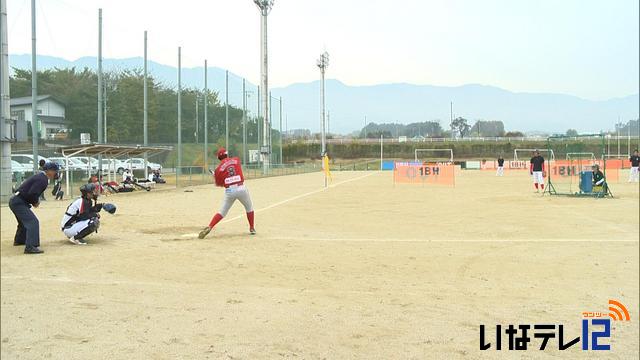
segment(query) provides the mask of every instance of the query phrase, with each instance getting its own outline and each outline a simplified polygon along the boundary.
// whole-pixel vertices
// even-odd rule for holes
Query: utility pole
[[[269,155],[271,150],[268,146],[269,139],[267,134],[269,127],[269,102],[268,71],[267,20],[268,15],[273,7],[274,0],[253,0],[260,10],[261,16],[261,91],[263,95],[262,102],[263,126],[264,131],[263,132],[261,153],[263,161],[263,174],[267,175],[269,168]]]
[[[38,148],[38,127],[37,100],[37,84],[36,45],[36,0],[31,0],[31,14],[32,36],[32,79],[31,83],[32,87],[32,117],[31,121],[32,135],[32,144],[33,166],[34,174],[37,173],[39,165]],[[100,116],[97,120],[100,121]]]
[[[283,146],[282,119],[282,107],[283,109],[282,101],[282,97],[280,97],[280,101],[279,103],[280,107],[279,112],[279,121],[280,141],[280,164],[284,164],[283,157]]]
[[[367,136],[367,117],[365,114],[364,119],[364,125],[363,129],[365,142],[366,142]]]
[[[182,161],[182,150],[181,127],[181,109],[182,111],[181,103],[181,47],[178,47],[178,75],[177,73],[178,81],[177,104],[177,128],[178,154],[176,174],[180,175],[181,171]],[[178,183],[175,185],[178,186]]]
[[[104,125],[103,129],[104,137],[104,143],[108,143],[108,129],[107,125],[108,125],[107,121],[108,99],[108,95],[107,91],[108,85],[107,86],[108,80],[109,79],[104,79],[103,84],[103,121]]]
[[[242,165],[245,166],[246,164],[246,159],[247,155],[246,148],[247,134],[246,127],[247,115],[246,117],[247,108],[246,99],[245,80],[243,77],[242,84],[243,103],[242,122]]]
[[[452,104],[452,100],[450,103],[450,124],[451,136],[452,140],[454,138],[453,123],[453,117]]]
[[[205,58],[204,63],[204,130],[204,163],[205,169],[204,170],[208,169],[208,85],[207,74],[208,70],[207,61]]]
[[[617,141],[618,149],[617,154],[618,156],[616,157],[620,158],[620,128],[622,125],[622,124],[620,120],[620,116],[618,119],[618,125],[616,126],[617,130]]]
[[[196,91],[195,102],[195,132],[194,130],[195,143],[198,144],[198,135],[199,121],[198,123],[199,117],[198,110],[199,97],[197,92]]]
[[[631,123],[629,122],[627,123],[628,135],[628,149],[627,156],[630,156],[632,154],[631,151],[631,141],[630,137],[631,131]]]
[[[13,139],[13,135],[10,130],[11,129],[10,106],[9,71],[8,58],[8,42],[7,9],[6,0],[0,0],[0,139],[1,147],[0,170],[0,203],[8,203],[12,192],[11,149],[11,139]]]
[[[270,163],[273,163],[273,158],[272,160],[273,155],[272,148],[272,127],[271,122],[269,122],[268,131],[268,139],[269,157]],[[273,98],[270,90],[269,92],[269,104],[268,108],[269,112],[269,119],[272,119],[272,102]]]
[[[143,67],[144,71],[143,76],[143,142],[144,146],[148,146],[148,86],[147,82],[148,72],[147,65],[148,67],[147,58],[147,31],[144,31],[144,62]],[[148,153],[145,151],[144,156],[145,178],[148,179]]]
[[[229,148],[229,81],[228,70],[226,71],[225,92],[225,147],[228,152]]]
[[[258,118],[256,121],[257,129],[257,144],[258,150],[260,153],[261,149],[261,125],[260,120],[262,112],[261,107],[261,100],[262,102],[261,96],[260,87],[258,87],[257,92],[257,98],[258,104],[257,108]],[[258,158],[258,160],[259,164],[262,160],[262,156],[261,154]]]
[[[384,169],[383,168],[383,134],[381,134],[380,137],[380,170]]]

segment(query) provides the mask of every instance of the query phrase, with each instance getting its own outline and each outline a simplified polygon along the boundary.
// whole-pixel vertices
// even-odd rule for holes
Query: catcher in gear
[[[97,202],[100,190],[94,183],[89,183],[80,187],[81,197],[73,201],[66,210],[61,222],[61,229],[70,242],[77,245],[82,245],[87,244],[85,237],[92,233],[97,232],[100,226],[100,216],[99,212],[104,208],[111,213],[115,213],[115,206],[112,204],[102,204]]]

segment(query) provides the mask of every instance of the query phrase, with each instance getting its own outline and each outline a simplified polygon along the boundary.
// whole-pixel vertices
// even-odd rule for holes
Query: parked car
[[[82,164],[82,168],[85,170],[97,170],[98,166],[97,160],[89,162],[91,158],[85,157],[74,157],[69,159],[74,159],[74,161],[76,161]]]
[[[61,169],[66,170],[67,166],[70,171],[78,171],[87,170],[86,164],[76,158],[54,157],[48,159],[58,164],[61,166]]]
[[[32,165],[22,164],[17,161],[13,160],[11,160],[11,169],[12,173],[20,173],[33,172],[33,167]]]
[[[125,163],[128,164],[130,169],[133,170],[144,170],[144,158],[131,158],[127,160],[126,159]],[[158,170],[162,170],[162,166],[159,164],[147,161],[147,166],[148,170],[153,171]]]
[[[27,165],[29,168],[28,172],[29,171],[33,171],[33,155],[29,154],[11,154],[11,159],[23,165]],[[43,160],[48,163],[49,159],[42,156],[38,156],[38,161]]]
[[[103,158],[102,161],[102,166],[103,170],[112,171],[114,171],[120,174],[122,174],[123,173],[125,168],[128,168],[128,164],[122,160],[116,159]]]

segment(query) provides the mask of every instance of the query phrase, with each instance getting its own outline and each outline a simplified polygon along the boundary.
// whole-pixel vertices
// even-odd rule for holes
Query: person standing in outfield
[[[9,202],[9,207],[14,214],[18,223],[17,230],[14,239],[14,246],[26,245],[24,252],[26,254],[39,254],[45,252],[40,249],[39,221],[31,209],[32,206],[36,208],[39,206],[39,200],[41,195],[46,189],[50,179],[54,179],[59,171],[59,166],[54,163],[50,162],[44,164],[41,171],[24,181],[17,190]]]
[[[244,185],[244,179],[240,159],[236,157],[229,158],[226,149],[222,148],[217,151],[217,156],[220,161],[220,163],[214,172],[215,182],[216,186],[225,187],[225,193],[223,203],[218,213],[215,214],[208,226],[203,229],[199,234],[199,238],[202,239],[207,236],[214,226],[226,216],[234,202],[238,200],[244,205],[249,225],[249,231],[251,235],[255,235],[256,231],[254,225],[254,212],[252,202],[248,191]]]
[[[544,190],[544,177],[546,176],[544,168],[544,158],[541,156],[539,151],[535,149],[534,155],[530,161],[530,174],[532,175],[535,188],[537,193],[540,189]]]
[[[496,176],[503,176],[504,172],[504,159],[502,155],[501,154],[497,160],[498,166],[496,174]]]
[[[630,156],[629,161],[631,162],[631,166],[629,178],[628,182],[639,182],[639,177],[640,157],[638,153],[638,149],[635,149],[632,156]]]

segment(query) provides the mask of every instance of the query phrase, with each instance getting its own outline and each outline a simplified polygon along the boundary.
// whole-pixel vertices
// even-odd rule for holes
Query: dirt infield
[[[236,204],[227,218],[203,241],[194,234],[210,220],[222,197],[222,191],[209,185],[190,188],[193,192],[178,190],[114,195],[105,200],[119,205],[117,215],[104,214],[101,231],[89,238],[89,246],[73,246],[65,240],[58,226],[67,204],[48,201],[35,211],[40,219],[44,255],[28,256],[12,244],[15,220],[7,207],[1,207],[1,354],[3,359],[176,359],[252,359],[267,358],[334,359],[519,358],[586,357],[579,344],[560,354],[553,338],[545,351],[537,350],[541,339],[531,339],[529,352],[479,350],[479,325],[564,324],[567,338],[580,336],[582,311],[607,311],[609,298],[619,300],[628,307],[632,321],[613,323],[610,352],[588,354],[622,359],[637,358],[639,347],[639,193],[637,184],[614,184],[615,199],[555,198],[535,194],[526,172],[513,171],[498,179],[490,172],[462,171],[454,187],[407,185],[393,185],[391,172],[336,172],[331,188],[322,191],[322,173],[249,180],[248,184],[256,209],[257,236],[250,238],[241,205]],[[509,340],[503,335],[503,349]]]

